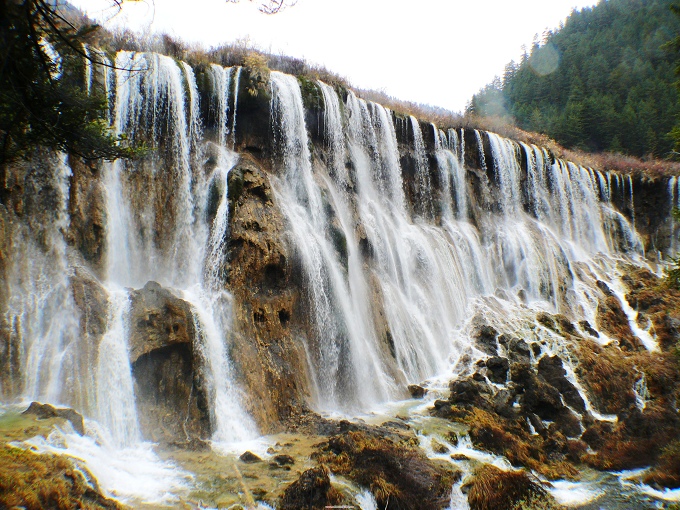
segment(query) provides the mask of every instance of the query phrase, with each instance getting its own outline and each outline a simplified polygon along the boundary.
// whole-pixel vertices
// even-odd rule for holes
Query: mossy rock
[[[324,110],[324,103],[323,94],[318,84],[313,80],[304,76],[298,76],[297,78],[300,86],[303,102],[306,109],[315,110]]]

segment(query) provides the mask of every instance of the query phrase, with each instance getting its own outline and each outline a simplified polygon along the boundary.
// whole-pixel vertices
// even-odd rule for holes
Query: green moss
[[[322,91],[315,81],[305,76],[298,76],[297,78],[300,85],[303,102],[304,105],[307,109],[324,110],[324,103]]]
[[[230,204],[230,215],[233,211],[233,207],[239,199],[243,192],[244,186],[244,182],[243,169],[239,167],[240,168],[236,168],[229,173],[228,184],[228,197]]]
[[[331,240],[335,249],[338,254],[340,261],[344,268],[348,268],[348,251],[347,240],[345,235],[343,231],[339,228],[331,224],[330,230],[330,234]]]

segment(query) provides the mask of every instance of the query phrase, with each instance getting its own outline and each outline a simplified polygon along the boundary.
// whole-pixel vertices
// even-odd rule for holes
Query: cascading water
[[[619,256],[643,256],[642,243],[626,217],[614,208],[613,198],[623,190],[625,205],[634,215],[633,180],[598,172],[556,159],[544,149],[480,131],[442,131],[408,116],[400,125],[406,136],[398,139],[392,111],[317,81],[323,108],[322,151],[309,139],[302,91],[296,77],[271,72],[272,173],[268,176],[301,272],[304,304],[297,334],[304,338],[312,384],[310,405],[321,411],[356,414],[404,396],[405,385],[469,372],[472,362],[486,356],[473,345],[470,336],[480,317],[490,324],[542,342],[541,354],[559,355],[565,362],[566,377],[584,397],[584,410],[601,420],[579,383],[567,352],[558,345],[560,338],[535,322],[536,311],[560,312],[594,323],[597,305],[597,280],[607,281],[636,335],[650,351],[658,348],[653,334],[638,326],[636,312],[627,304],[615,263]],[[119,52],[114,73],[86,66],[84,79],[89,92],[101,87],[113,101],[112,117],[117,133],[148,146],[152,152],[140,161],[103,163],[102,177],[105,206],[105,247],[101,275],[91,270],[67,244],[70,169],[66,157],[56,156],[49,170],[31,176],[53,214],[14,232],[8,313],[11,355],[18,360],[17,388],[1,388],[4,393],[74,406],[99,423],[88,425],[117,450],[139,446],[142,436],[130,350],[132,292],[155,280],[189,304],[215,445],[255,438],[258,430],[243,406],[248,397],[236,382],[230,351],[232,295],[225,289],[230,205],[228,178],[239,157],[235,152],[240,69],[211,65],[202,70],[156,54]],[[106,296],[104,330],[98,339],[83,333],[82,306],[73,290],[77,278],[98,280]],[[203,73],[210,89],[209,106],[204,109],[195,74]],[[644,376],[637,383],[638,407],[644,408],[647,388]],[[677,178],[667,184],[672,204],[680,203]],[[429,129],[434,138],[434,158],[428,158]],[[451,500],[465,500],[457,486]],[[466,165],[467,158],[478,161],[478,170]],[[106,56],[86,46],[87,55]],[[669,225],[673,241],[677,225]]]
[[[213,440],[217,443],[239,442],[256,436],[256,427],[241,405],[243,394],[233,380],[228,345],[231,322],[231,296],[224,288],[223,268],[228,232],[228,173],[239,157],[227,147],[226,133],[213,144],[203,139],[196,82],[192,67],[161,55],[120,52],[116,59],[114,122],[117,132],[136,142],[145,142],[153,151],[152,155],[134,163],[119,161],[103,164],[103,185],[106,221],[104,266],[100,283],[108,310],[101,338],[93,339],[82,333],[81,313],[75,302],[71,279],[74,271],[79,278],[97,279],[71,257],[65,236],[69,226],[68,206],[70,169],[65,156],[60,156],[42,173],[32,173],[43,198],[49,191],[51,217],[40,221],[40,246],[29,231],[16,234],[9,321],[18,338],[10,343],[18,346],[21,387],[12,391],[28,399],[73,406],[98,423],[89,422],[88,430],[102,439],[97,441],[122,453],[132,448],[144,448],[137,413],[134,381],[129,355],[131,288],[141,288],[151,279],[171,288],[191,306],[198,352],[205,366],[202,371],[209,401]],[[229,105],[237,105],[227,89],[217,112],[222,124],[226,127]],[[100,87],[109,92],[109,76],[105,72],[102,81],[95,80],[92,68],[86,76],[89,90]],[[209,173],[200,168],[204,145],[218,155]],[[218,190],[218,207],[211,219],[206,213],[213,188]],[[170,485],[176,482],[177,473],[165,472]],[[59,443],[83,444],[74,438]],[[231,115],[231,134],[237,124]],[[100,55],[90,48],[88,55]]]
[[[285,174],[278,187],[282,207],[287,217],[303,263],[310,292],[310,304],[317,327],[317,345],[312,350],[316,359],[315,379],[320,395],[318,404],[327,410],[350,409],[358,404],[374,403],[388,397],[387,378],[383,376],[385,370],[375,347],[375,341],[367,312],[351,291],[361,294],[363,290],[354,288],[350,285],[363,279],[355,273],[360,270],[357,247],[347,235],[348,219],[342,210],[342,202],[335,209],[339,226],[332,225],[322,191],[313,177],[300,86],[294,77],[272,72],[272,113],[274,117],[275,135],[279,143]],[[333,245],[332,235],[346,245],[346,254]],[[341,197],[330,187],[325,199],[330,206],[330,199]],[[347,256],[347,269],[350,273],[349,282],[345,276],[346,271],[340,259]]]
[[[544,150],[487,134],[496,178],[486,186],[497,186],[501,204],[496,215],[469,205],[462,153],[463,145],[455,131],[446,135],[433,128],[440,175],[440,197],[432,192],[420,123],[410,119],[415,167],[414,201],[421,204],[423,216],[412,217],[406,206],[399,154],[391,113],[378,105],[364,102],[350,92],[342,109],[333,88],[319,84],[324,102],[324,134],[330,155],[327,172],[333,179],[323,177],[319,165],[312,166],[299,85],[293,77],[272,73],[272,115],[285,178],[279,183],[280,198],[306,274],[317,331],[313,350],[316,357],[311,370],[321,390],[316,402],[321,409],[337,409],[339,401],[356,402],[366,410],[372,398],[357,399],[355,387],[373,388],[389,398],[396,398],[401,381],[416,382],[446,370],[450,359],[456,359],[467,345],[459,333],[468,305],[500,289],[508,296],[523,294],[524,301],[545,303],[549,310],[580,309],[592,319],[592,302],[584,303],[573,288],[581,288],[570,265],[599,253],[610,254],[619,251],[605,231],[624,235],[633,254],[640,245],[631,226],[599,197],[601,174],[558,160],[551,162]],[[481,131],[476,133],[482,169],[488,175]],[[356,361],[348,368],[345,360],[355,360],[357,351],[372,358],[374,365]],[[528,178],[525,184],[519,160],[526,153]],[[332,236],[342,236],[345,253],[332,245]],[[373,385],[362,386],[364,369],[373,374]],[[368,265],[353,265],[353,254],[360,253]],[[435,210],[441,213],[440,225],[432,224]],[[345,175],[345,157],[354,173]],[[468,221],[471,214],[481,228]],[[343,192],[349,186],[355,194]],[[375,318],[385,316],[383,324]]]
[[[155,55],[136,55],[121,53],[118,59],[117,125],[122,133],[124,126],[134,125],[136,129],[146,124],[153,134],[167,128],[166,138],[170,138],[169,158],[152,163],[151,168],[134,168],[134,174],[127,175],[127,201],[119,194],[115,179],[110,188],[109,215],[113,220],[109,231],[111,252],[116,254],[109,262],[109,280],[121,285],[133,283],[138,287],[150,279],[182,290],[182,296],[191,304],[201,352],[207,368],[209,392],[213,404],[211,412],[215,440],[224,442],[245,440],[253,435],[254,426],[239,404],[239,392],[231,381],[226,342],[230,327],[230,297],[221,285],[223,260],[228,218],[227,197],[227,176],[238,158],[226,148],[229,110],[229,70],[215,66],[211,68],[216,85],[218,128],[217,163],[211,175],[204,177],[199,170],[191,167],[191,147],[197,147],[201,136],[197,90],[193,71],[186,63],[180,68],[172,59]],[[173,200],[168,204],[156,204],[156,209],[141,216],[136,215],[136,201],[141,198],[133,180],[142,172],[152,183],[151,195],[160,200],[168,191],[167,174],[160,174],[160,166],[172,164]],[[216,185],[220,193],[219,204],[211,226],[203,221],[211,187]],[[170,246],[156,227],[159,222],[174,227],[167,232]],[[147,70],[140,76],[132,75],[131,66],[145,65]],[[169,105],[167,120],[161,117],[161,105]],[[137,274],[139,261],[150,264]],[[172,222],[158,216],[164,212],[173,218]],[[184,82],[188,83],[189,98],[185,98]],[[129,275],[136,275],[132,282],[126,281]],[[117,239],[124,240],[120,245],[114,245]]]

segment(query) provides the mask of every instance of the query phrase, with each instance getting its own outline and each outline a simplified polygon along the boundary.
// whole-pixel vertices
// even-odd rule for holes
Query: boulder
[[[578,390],[566,377],[566,370],[564,369],[562,360],[557,356],[549,356],[545,355],[539,360],[538,367],[538,375],[549,384],[556,388],[562,395],[566,403],[578,412],[582,413],[586,410],[584,401]]]
[[[417,441],[412,434],[386,436],[382,429],[365,426],[359,429],[333,436],[327,442],[320,444],[320,450],[313,455],[314,459],[327,466],[333,473],[344,476],[359,485],[369,489],[375,498],[379,508],[422,509],[441,509],[449,507],[452,484],[460,477],[460,472],[452,468],[450,463],[429,459],[417,445]]]
[[[180,444],[209,438],[212,431],[210,423],[208,398],[201,368],[203,364],[197,344],[195,324],[190,304],[174,295],[171,291],[154,282],[148,282],[143,289],[133,291],[130,295],[131,304],[130,315],[130,358],[135,386],[139,422],[145,438],[157,442]]]
[[[143,288],[132,292],[130,296],[131,303],[130,318],[130,360],[133,364],[142,356],[152,351],[172,345],[179,344],[193,345],[195,334],[193,315],[189,303],[177,297],[169,290],[164,288],[156,282],[149,281]]]
[[[298,479],[287,487],[282,496],[278,507],[282,510],[298,510],[302,509],[317,510],[321,510],[335,505],[339,505],[342,501],[342,496],[331,484],[329,474],[329,470],[324,466],[318,466],[302,473]]]
[[[249,451],[245,451],[239,458],[240,460],[245,463],[255,463],[262,462],[262,459],[260,457]]]
[[[84,435],[85,433],[84,421],[82,415],[70,408],[57,408],[49,404],[42,404],[38,402],[32,402],[26,410],[21,414],[28,415],[33,415],[40,419],[59,418],[64,419],[70,422],[74,430],[80,435]]]
[[[498,354],[498,346],[496,340],[498,333],[496,329],[488,325],[481,325],[474,334],[473,337],[476,347],[478,348],[487,354],[494,356]]]
[[[495,383],[500,384],[506,383],[509,369],[509,362],[507,358],[495,356],[490,358],[486,361],[487,375],[490,380]]]
[[[427,392],[427,390],[421,386],[417,385],[408,385],[408,390],[412,398],[417,399],[423,398]]]

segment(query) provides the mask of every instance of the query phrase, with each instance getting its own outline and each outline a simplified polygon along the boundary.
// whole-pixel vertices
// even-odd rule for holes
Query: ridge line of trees
[[[518,62],[509,62],[502,77],[498,77],[473,97],[466,112],[484,116],[503,117],[525,130],[544,133],[564,146],[592,152],[615,152],[641,157],[669,158],[675,155],[676,136],[680,136],[680,128],[674,130],[679,114],[676,63],[680,46],[680,18],[671,13],[672,5],[680,12],[673,0],[601,0],[595,7],[575,10],[557,30],[545,32],[541,41],[537,40]]]

